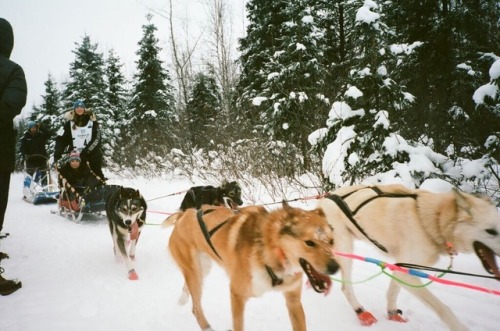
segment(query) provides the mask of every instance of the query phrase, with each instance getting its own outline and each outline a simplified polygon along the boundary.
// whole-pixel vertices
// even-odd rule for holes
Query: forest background
[[[280,196],[280,179],[301,186],[316,187],[319,193],[342,185],[366,182],[377,183],[388,177],[419,187],[425,179],[440,178],[466,191],[487,193],[500,204],[500,89],[500,6],[497,0],[472,1],[428,0],[413,2],[346,0],[342,1],[310,0],[283,1],[249,0],[246,4],[246,31],[242,38],[234,41],[231,32],[234,28],[228,9],[229,0],[206,0],[208,42],[201,46],[198,38],[181,38],[172,22],[174,13],[171,1],[162,9],[152,8],[142,27],[142,38],[138,41],[136,66],[132,77],[125,77],[120,55],[111,49],[105,55],[89,34],[75,42],[74,56],[66,79],[57,82],[49,73],[41,103],[33,105],[29,116],[19,122],[19,139],[25,128],[25,120],[39,121],[50,136],[48,150],[52,156],[55,136],[74,100],[83,99],[100,121],[107,170],[121,175],[155,177],[168,172],[217,183],[224,179],[238,180],[241,185],[257,180],[272,194]],[[169,36],[159,36],[151,15],[161,16],[169,27]],[[167,49],[160,48],[159,37],[168,40]],[[162,59],[165,51],[172,60],[168,65]],[[18,155],[18,171],[23,169],[22,156]]]

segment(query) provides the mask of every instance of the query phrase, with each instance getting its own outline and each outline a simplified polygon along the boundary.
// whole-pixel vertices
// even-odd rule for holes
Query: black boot
[[[9,257],[9,255],[5,253],[1,252],[0,253],[0,261],[4,259],[8,259]]]
[[[22,283],[20,281],[16,280],[7,280],[1,276],[1,274],[4,270],[0,267],[0,295],[4,295],[3,296],[12,294],[14,292],[22,287]]]

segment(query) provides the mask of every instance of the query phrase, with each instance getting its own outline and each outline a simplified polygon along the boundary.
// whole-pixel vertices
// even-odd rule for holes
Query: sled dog
[[[183,211],[189,208],[194,208],[199,209],[204,204],[219,206],[225,206],[234,209],[243,204],[241,197],[241,189],[238,183],[234,181],[228,183],[224,181],[220,187],[208,186],[199,186],[191,187],[183,198],[180,208]]]
[[[134,268],[134,263],[136,246],[143,226],[146,220],[146,216],[147,206],[146,202],[138,190],[131,188],[121,187],[109,197],[106,203],[106,212],[110,230],[113,241],[113,248],[115,256],[118,261],[124,260],[128,271],[128,276],[130,280],[137,280],[138,276]]]
[[[441,255],[476,251],[486,270],[500,280],[500,273],[495,261],[495,255],[500,255],[500,218],[496,208],[489,198],[462,193],[457,190],[445,193],[433,193],[422,190],[412,190],[400,185],[389,185],[385,186],[354,186],[341,188],[319,201],[317,207],[323,209],[329,223],[334,227],[335,251],[346,253],[352,252],[354,239],[371,242],[375,248],[386,253],[399,263],[407,263],[426,266],[433,266]],[[430,307],[451,330],[467,330],[450,309],[425,287],[405,287],[414,295]],[[356,312],[362,324],[370,325],[376,322],[376,318],[359,303],[355,295],[351,284],[343,283],[342,288],[347,300]],[[397,306],[397,298],[400,288],[399,282],[392,280],[387,293],[387,310],[389,319],[401,322],[406,322]],[[344,280],[351,280],[352,260],[338,257]],[[404,282],[415,284],[422,284],[417,277],[398,272],[396,276]]]
[[[203,206],[203,210],[189,209],[167,219],[169,224],[175,224],[168,245],[170,252],[184,276],[185,283],[180,303],[185,303],[190,294],[192,299],[193,313],[201,329],[207,331],[213,330],[205,317],[201,304],[203,280],[211,267],[211,261],[218,263],[228,274],[230,281],[233,331],[244,331],[244,311],[247,300],[251,297],[257,297],[270,290],[282,291],[285,298],[293,331],[306,331],[305,316],[301,302],[302,274],[305,273],[314,290],[321,293],[328,293],[332,281],[327,275],[334,274],[338,269],[338,265],[333,256],[333,232],[320,209],[309,211],[291,207],[284,203],[283,207],[268,213],[263,207],[251,206],[242,208],[237,212],[227,208]]]

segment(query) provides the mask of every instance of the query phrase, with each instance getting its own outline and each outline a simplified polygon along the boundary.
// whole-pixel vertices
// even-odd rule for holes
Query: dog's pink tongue
[[[136,222],[134,222],[131,227],[130,234],[130,239],[132,240],[136,240],[138,237],[138,232],[139,234],[138,227],[138,223]]]

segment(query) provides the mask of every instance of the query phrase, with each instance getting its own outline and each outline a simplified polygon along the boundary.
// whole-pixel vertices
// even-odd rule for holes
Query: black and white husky
[[[146,220],[147,203],[138,190],[132,188],[122,187],[111,195],[107,201],[106,206],[106,212],[114,245],[113,249],[117,261],[125,260],[129,280],[137,280],[138,276],[134,268],[135,251],[137,242],[139,238],[142,227]]]

